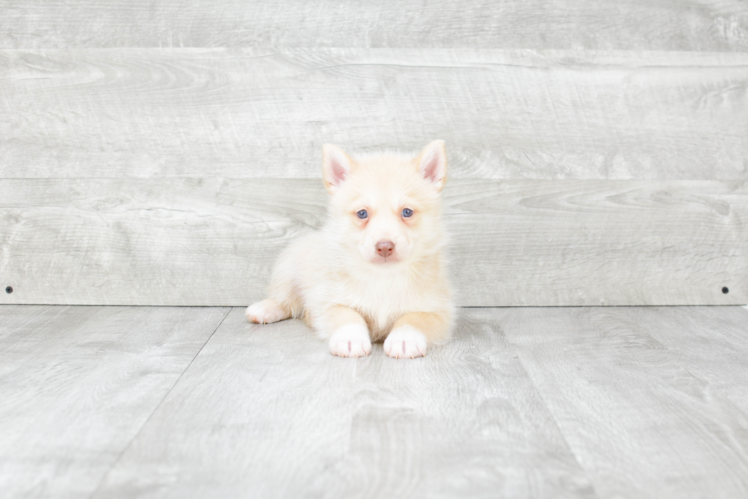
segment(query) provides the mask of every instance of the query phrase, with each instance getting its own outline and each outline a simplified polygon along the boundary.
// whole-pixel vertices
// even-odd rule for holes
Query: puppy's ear
[[[418,157],[417,162],[419,166],[419,171],[423,177],[431,182],[439,192],[443,188],[447,177],[447,162],[445,144],[444,140],[435,140],[427,145],[422,151]]]
[[[342,182],[346,179],[350,172],[351,168],[351,159],[342,149],[330,144],[325,144],[323,147],[323,180],[326,188],[329,193],[334,194]]]

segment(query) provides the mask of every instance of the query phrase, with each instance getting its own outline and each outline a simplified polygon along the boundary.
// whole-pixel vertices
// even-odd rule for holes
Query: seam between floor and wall
[[[740,304],[656,304],[624,305],[620,304],[612,305],[601,305],[521,305],[499,306],[456,306],[462,309],[514,309],[533,308],[537,309],[562,308],[691,308],[701,308],[712,307],[716,308],[725,307],[740,307],[748,309],[748,305]]]
[[[102,487],[110,473],[117,466],[124,454],[132,445],[137,438],[148,424],[152,418],[191,366],[234,308],[229,306],[227,312],[194,356],[187,365],[151,412],[137,431],[122,449],[112,464],[102,476],[94,489],[89,493],[88,498],[93,498],[98,490]]]

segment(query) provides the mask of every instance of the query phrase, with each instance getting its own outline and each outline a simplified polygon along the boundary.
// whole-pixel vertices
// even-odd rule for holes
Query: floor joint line
[[[216,327],[191,360],[179,376],[167,391],[159,402],[127,444],[122,449],[108,470],[103,474],[102,478],[96,486],[88,496],[88,498],[94,498],[97,492],[102,486],[111,472],[117,466],[124,454],[131,446],[144,429],[172,391],[200,354],[204,348],[214,335],[234,308],[230,306],[226,313]]]

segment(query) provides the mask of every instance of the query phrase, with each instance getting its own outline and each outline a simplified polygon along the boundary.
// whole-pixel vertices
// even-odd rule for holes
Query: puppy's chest
[[[417,292],[407,280],[396,277],[390,277],[384,276],[358,283],[342,302],[346,302],[352,308],[360,312],[375,329],[380,328],[384,329],[389,328],[394,321],[403,314],[421,310],[423,301]]]

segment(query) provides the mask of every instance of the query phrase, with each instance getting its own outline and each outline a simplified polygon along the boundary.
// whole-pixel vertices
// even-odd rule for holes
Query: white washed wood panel
[[[741,307],[658,308],[647,307],[621,312],[617,315],[618,321],[622,320],[653,337],[656,341],[675,353],[683,366],[687,367],[690,372],[706,383],[711,390],[717,391],[726,396],[748,416],[748,309]]]
[[[552,417],[492,316],[462,310],[453,342],[431,350],[426,358],[406,362],[386,357],[380,344],[374,344],[371,356],[357,360],[332,357],[323,341],[297,319],[270,325],[249,325],[241,308],[232,311],[95,493],[95,497],[420,498],[447,497],[594,497],[590,482],[570,451]]]
[[[229,312],[220,308],[160,308],[0,306],[0,475],[0,496],[7,498],[88,498],[131,442]]]
[[[493,1],[489,0],[402,2],[387,0],[372,2],[338,2],[330,0],[271,2],[250,2],[238,0],[215,0],[208,3],[188,3],[171,0],[98,1],[84,0],[5,0],[0,8],[0,48],[125,47],[419,47],[527,48],[691,50],[735,51],[748,49],[748,10],[741,0],[621,1],[568,0],[553,2],[538,0]]]
[[[748,426],[748,416],[728,398],[723,389],[691,369],[691,364],[648,334],[647,316],[637,308],[514,308],[480,311],[498,322],[552,414],[567,442],[592,482],[596,494],[602,498],[664,498],[745,497],[748,493],[748,440],[744,431]],[[657,322],[662,329],[669,329],[674,337],[686,337],[689,342],[700,336],[695,330],[712,328],[719,313],[705,317],[695,308],[677,308],[676,314],[684,319],[675,323]],[[733,315],[726,313],[722,320],[730,328],[748,334],[748,324],[732,323]],[[721,349],[711,349],[711,342],[705,349],[717,361]],[[745,391],[748,385],[744,376],[739,385]],[[746,352],[743,346],[739,352],[745,358]]]
[[[748,53],[616,52],[414,49],[227,50],[221,49],[84,49],[78,50],[0,51],[0,178],[225,176],[239,178],[318,178],[322,143],[333,142],[354,152],[387,149],[417,150],[436,137],[447,141],[451,178],[644,179],[748,179]]]
[[[748,241],[745,224],[748,219],[748,187],[740,181],[512,181],[454,180],[445,188],[446,221],[451,234],[451,272],[459,306],[716,304],[748,304]],[[319,180],[209,179],[0,179],[0,287],[14,286],[13,294],[0,294],[0,303],[46,303],[156,305],[246,305],[264,296],[274,258],[292,239],[322,224],[325,214],[326,195]]]

